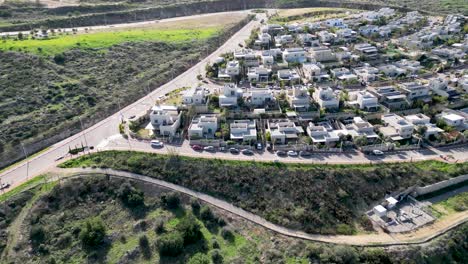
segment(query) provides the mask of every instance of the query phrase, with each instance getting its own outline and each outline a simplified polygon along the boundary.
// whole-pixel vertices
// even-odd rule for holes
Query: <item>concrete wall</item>
[[[422,187],[416,187],[414,190],[413,195],[417,197],[418,196],[424,195],[430,193],[435,192],[442,189],[458,184],[464,182],[468,180],[468,174],[464,175],[447,180],[443,181],[430,185]]]

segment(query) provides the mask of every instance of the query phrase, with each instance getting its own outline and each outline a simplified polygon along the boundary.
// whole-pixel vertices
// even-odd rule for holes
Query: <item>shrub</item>
[[[165,256],[175,256],[179,255],[182,251],[183,250],[184,242],[182,235],[178,232],[170,232],[172,233],[163,234],[165,235],[161,236],[157,242],[158,252],[159,250],[160,255]]]
[[[162,219],[158,219],[157,221],[156,219],[155,228],[155,232],[158,234],[162,234],[165,230],[165,226],[164,228],[165,223]]]
[[[126,182],[125,183],[121,185],[117,192],[117,195],[126,206],[135,207],[140,206],[144,204],[144,193],[141,191],[134,188],[130,183]]]
[[[175,209],[179,207],[180,205],[180,199],[177,193],[170,193],[166,195],[162,195],[161,198],[162,203],[166,208],[171,209]]]
[[[139,246],[143,256],[146,259],[150,259],[151,257],[151,250],[150,245],[148,239],[146,235],[142,235],[139,239]]]
[[[79,236],[82,243],[85,247],[93,247],[98,246],[103,242],[106,232],[105,226],[101,219],[98,217],[88,220],[84,225],[84,226],[81,231]]]
[[[188,260],[187,264],[210,264],[211,262],[208,256],[202,253],[198,253],[194,255]]]
[[[191,199],[191,206],[192,210],[195,215],[199,215],[201,206],[197,199]]]
[[[220,247],[219,243],[214,237],[212,240],[212,248],[217,249],[221,248]]]
[[[217,249],[216,249],[211,252],[211,258],[213,263],[215,264],[219,264],[223,263],[223,257],[219,250]]]
[[[46,233],[43,227],[39,225],[33,225],[30,231],[30,239],[33,243],[34,244],[38,245],[45,241],[46,237]]]
[[[227,227],[223,227],[221,230],[221,235],[225,240],[232,241],[234,240],[234,235],[231,229]]]
[[[206,221],[210,221],[214,219],[214,215],[210,208],[208,206],[204,206],[201,208],[200,215],[201,220]]]
[[[183,238],[185,244],[188,244],[196,242],[202,238],[202,234],[200,230],[200,226],[197,222],[193,215],[190,215],[185,217],[177,224],[176,229],[179,231]]]

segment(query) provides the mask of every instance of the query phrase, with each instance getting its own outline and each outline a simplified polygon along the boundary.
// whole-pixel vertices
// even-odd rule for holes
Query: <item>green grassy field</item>
[[[112,31],[86,33],[73,35],[58,35],[50,37],[50,39],[38,39],[16,40],[11,39],[5,40],[0,44],[0,49],[5,51],[10,50],[28,52],[44,55],[52,55],[60,53],[73,48],[83,48],[81,49],[92,48],[96,49],[103,48],[107,48],[125,42],[154,41],[160,41],[172,43],[177,43],[194,40],[203,40],[213,36],[220,30],[216,27],[211,28],[195,29],[139,29]]]

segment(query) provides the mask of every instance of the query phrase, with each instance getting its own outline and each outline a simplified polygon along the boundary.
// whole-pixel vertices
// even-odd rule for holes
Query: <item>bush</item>
[[[46,238],[46,232],[45,232],[43,227],[39,225],[33,225],[30,231],[30,240],[34,243],[32,244],[38,245],[44,242]]]
[[[192,197],[191,202],[191,206],[192,210],[195,215],[199,215],[201,206],[197,199],[193,199]]]
[[[207,222],[212,221],[214,219],[214,215],[210,208],[208,206],[204,206],[201,208],[200,215],[200,219]]]
[[[106,229],[104,224],[100,218],[94,218],[87,221],[86,222],[80,233],[79,237],[82,243],[85,247],[95,247],[100,245],[103,241],[106,233]]]
[[[160,255],[165,256],[175,256],[179,255],[182,251],[183,250],[184,242],[182,235],[178,232],[170,232],[172,233],[163,234],[165,235],[161,236],[157,242],[158,252],[159,250]]]
[[[142,235],[139,239],[139,246],[143,256],[146,259],[150,259],[151,257],[151,250],[150,245],[148,239],[146,235]]]
[[[121,185],[117,192],[117,195],[126,206],[135,207],[139,206],[144,205],[144,193],[141,191],[134,188],[130,183],[126,182],[125,183]]]
[[[220,247],[219,243],[214,237],[212,240],[212,248],[217,249],[221,248]]]
[[[165,230],[165,226],[164,228],[165,223],[162,219],[158,219],[157,221],[156,219],[155,228],[155,232],[158,234],[162,234]]]
[[[168,209],[175,209],[179,207],[180,205],[180,199],[177,193],[169,193],[169,194],[161,196],[161,201],[163,205],[164,206]]]
[[[211,258],[213,263],[215,264],[219,264],[223,263],[223,257],[219,250],[217,249],[216,249],[211,252]]]
[[[176,229],[179,231],[183,238],[185,244],[190,244],[199,241],[203,236],[200,230],[200,226],[197,222],[193,215],[190,215],[185,217],[177,224]]]
[[[231,229],[227,227],[223,227],[221,230],[221,235],[225,240],[232,241],[234,240],[234,235]]]
[[[202,253],[198,253],[194,255],[188,260],[187,264],[210,264],[211,262],[208,256]]]

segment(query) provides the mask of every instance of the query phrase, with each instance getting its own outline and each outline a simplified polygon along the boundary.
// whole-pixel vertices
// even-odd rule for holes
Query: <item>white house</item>
[[[275,43],[277,47],[281,47],[282,45],[289,44],[294,42],[294,39],[292,35],[279,35],[281,36],[277,36],[273,39],[275,39]]]
[[[360,137],[366,137],[366,139],[370,142],[375,141],[379,136],[375,133],[373,125],[359,117],[354,117],[352,123],[346,127],[348,131],[348,134],[352,136],[353,138]]]
[[[290,106],[296,110],[307,110],[310,105],[311,100],[310,97],[308,90],[306,86],[298,85],[296,85],[291,88],[287,97]]]
[[[358,54],[363,56],[366,58],[373,59],[377,57],[378,55],[378,51],[376,47],[371,45],[367,43],[362,43],[354,45],[354,49]]]
[[[338,39],[343,41],[348,42],[356,40],[357,34],[357,32],[348,28],[344,28],[337,31],[336,34]]]
[[[433,135],[435,135],[434,136],[443,132],[443,130],[439,128],[434,124],[430,123],[430,118],[427,116],[423,114],[419,113],[419,114],[405,116],[404,118],[409,122],[415,126],[420,127],[426,127],[424,135],[421,135],[426,139]]]
[[[218,127],[218,119],[216,115],[213,115],[206,114],[194,117],[188,129],[188,135],[190,139],[194,139],[199,138],[199,139],[206,138],[213,138],[216,131],[217,131]]]
[[[285,49],[285,51],[283,53],[283,60],[286,62],[296,62],[301,63],[305,61],[306,61],[306,53],[304,49],[302,48],[288,48],[290,49]]]
[[[269,77],[271,70],[266,68],[262,66],[258,67],[252,67],[248,69],[247,77],[250,82],[267,82],[269,79]]]
[[[275,144],[285,144],[289,140],[296,140],[300,134],[304,133],[302,127],[296,125],[293,121],[286,119],[282,119],[278,120],[268,120],[267,127],[268,127],[267,131],[269,132],[271,137],[271,141]]]
[[[375,111],[380,109],[380,106],[378,102],[378,98],[369,92],[364,90],[365,91],[350,92],[349,95],[350,105],[356,105],[361,109],[371,111]]]
[[[462,116],[454,113],[448,112],[444,112],[437,117],[442,120],[448,125],[454,127],[460,127],[464,128],[465,126],[465,117]]]
[[[288,81],[295,81],[300,79],[300,77],[296,70],[294,69],[286,69],[282,70],[278,70],[277,75],[278,73],[278,78],[279,80]]]
[[[335,55],[331,50],[330,48],[323,46],[319,47],[312,47],[309,51],[309,52],[314,59],[318,62],[334,61],[336,60],[336,56]]]
[[[321,72],[321,68],[316,64],[312,63],[304,63],[302,68],[304,75],[306,79],[311,81],[314,80],[314,77],[319,76]]]
[[[272,38],[270,34],[266,33],[259,33],[258,35],[258,39],[262,45],[268,45],[272,40]]]
[[[239,75],[240,73],[240,65],[239,61],[235,60],[227,62],[226,67],[225,69],[221,69],[219,70],[218,77],[223,78],[231,78]]]
[[[268,89],[264,88],[251,88],[249,92],[248,93],[248,100],[252,105],[257,106],[264,106],[270,102],[274,101],[274,97],[272,91]]]
[[[328,27],[345,28],[347,28],[347,26],[344,22],[343,19],[337,18],[333,18],[335,19],[329,19],[325,21],[324,20],[324,24]]]
[[[339,108],[339,101],[338,97],[333,91],[330,87],[326,88],[318,87],[313,94],[313,99],[318,103],[321,108],[330,109]]]
[[[271,55],[263,55],[262,54],[261,59],[263,65],[269,67],[267,66],[272,66],[274,64],[275,60],[273,56]]]
[[[230,125],[230,139],[233,140],[241,140],[245,142],[254,141],[258,140],[257,139],[257,135],[256,122],[255,120],[234,120]]]
[[[314,144],[320,144],[320,143],[329,145],[338,142],[340,138],[337,132],[333,130],[331,126],[329,125],[324,124],[320,123],[316,125],[314,123],[310,122],[307,127],[306,129],[309,136]]]
[[[175,136],[177,130],[180,126],[181,120],[181,114],[179,114],[176,106],[169,106],[165,105],[161,106],[157,105],[152,107],[149,117],[150,117],[150,123],[145,128],[150,131],[150,135],[155,131],[159,132],[160,135],[172,137]]]
[[[183,97],[183,104],[188,105],[201,105],[206,103],[207,96],[205,88],[197,86],[184,92]]]
[[[358,30],[361,35],[366,36],[371,36],[375,34],[379,33],[379,27],[374,25],[366,25],[364,26],[360,26]]]
[[[405,119],[395,114],[391,113],[392,114],[386,114],[381,117],[381,119],[385,125],[385,126],[380,127],[380,132],[385,136],[390,138],[395,141],[411,138],[414,130],[414,125],[410,123]]]
[[[238,98],[242,97],[243,91],[242,93],[242,89],[238,88],[237,85],[236,85],[232,83],[228,83],[223,86],[222,94],[219,97],[219,106],[222,107],[226,107],[237,106],[238,102]]]
[[[400,87],[407,95],[407,99],[411,101],[419,100],[430,101],[429,90],[428,86],[415,82],[408,82],[406,83],[402,83]]]
[[[365,67],[361,67],[355,68],[353,70],[354,72],[358,77],[361,81],[368,82],[372,82],[376,80],[379,70],[377,68],[368,66],[363,66]]]

